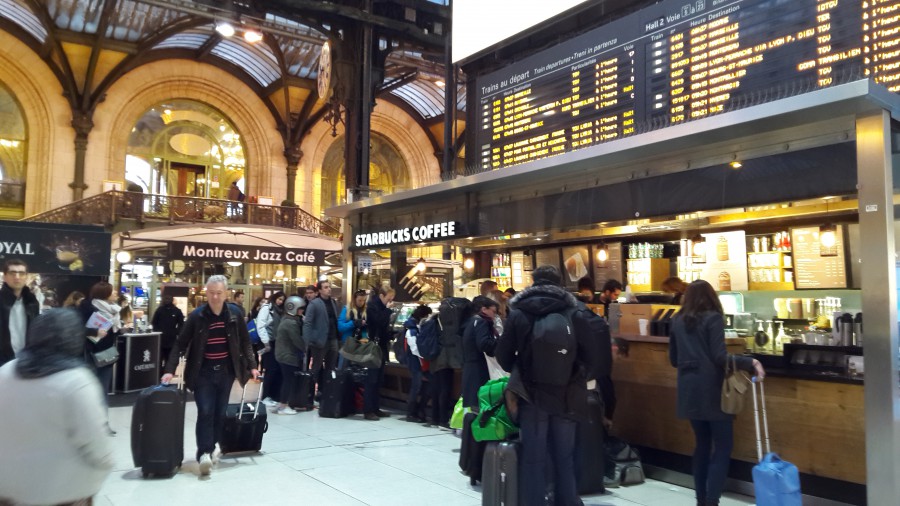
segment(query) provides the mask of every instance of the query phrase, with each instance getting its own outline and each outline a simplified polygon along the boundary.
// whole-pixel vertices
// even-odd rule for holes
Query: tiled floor
[[[481,504],[480,487],[471,487],[458,468],[459,439],[449,432],[401,421],[399,415],[376,422],[364,421],[360,415],[343,419],[325,419],[312,412],[289,416],[268,415],[269,429],[265,436],[262,454],[237,457],[224,457],[209,477],[199,477],[197,463],[192,460],[195,449],[194,424],[196,411],[193,403],[188,403],[185,430],[185,462],[180,473],[169,479],[142,479],[140,470],[132,467],[129,433],[131,409],[127,407],[111,408],[110,415],[112,426],[120,433],[115,437],[116,467],[95,499],[95,505],[168,506],[207,504],[231,505],[272,503],[325,505],[329,506],[372,505],[394,506],[432,504],[444,506],[476,506]],[[694,506],[693,491],[665,483],[649,480],[643,485],[614,489],[610,494],[584,497],[586,505]],[[753,505],[753,498],[730,495],[722,501],[722,506]]]

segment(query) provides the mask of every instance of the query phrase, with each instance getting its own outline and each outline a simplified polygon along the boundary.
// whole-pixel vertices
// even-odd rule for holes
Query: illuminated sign
[[[423,242],[435,240],[441,240],[456,237],[458,229],[456,222],[444,222],[378,232],[357,234],[354,238],[354,247],[384,246],[412,242]]]
[[[666,0],[523,59],[507,67],[476,78],[475,95],[469,98],[475,109],[476,140],[470,161],[491,169],[507,167],[662,128],[867,77],[895,92],[900,90],[900,0]]]

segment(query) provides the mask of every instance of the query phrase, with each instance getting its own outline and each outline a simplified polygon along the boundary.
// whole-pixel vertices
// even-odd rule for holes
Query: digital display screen
[[[900,88],[900,0],[668,0],[580,35],[476,79],[475,103],[477,163],[486,168],[499,169],[646,132],[867,77],[895,92]]]

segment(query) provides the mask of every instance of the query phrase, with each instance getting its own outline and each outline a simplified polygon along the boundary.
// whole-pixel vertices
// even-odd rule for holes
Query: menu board
[[[600,249],[600,245],[596,245],[592,247],[592,251],[594,262],[594,278],[595,286],[599,291],[608,280],[613,279],[621,282],[624,278],[623,264],[622,259],[622,242],[607,243],[608,257],[605,262],[600,262],[597,258],[597,253]]]
[[[474,162],[492,170],[559,155],[601,143],[867,77],[893,91],[900,89],[900,0],[665,0],[572,38],[478,78],[469,102],[475,111],[476,138],[471,151]]]
[[[559,269],[560,267],[560,252],[559,248],[546,248],[536,250],[535,255],[535,268],[545,265],[551,265]]]
[[[532,284],[531,271],[534,269],[531,265],[532,256],[524,251],[511,251],[512,287],[517,290],[522,290]]]
[[[701,278],[707,281],[718,291],[744,291],[749,289],[747,266],[746,240],[744,230],[731,232],[703,234],[706,245],[706,262],[703,267]]]
[[[847,288],[847,283],[844,232],[844,226],[836,224],[835,245],[830,250],[831,256],[821,256],[823,251],[819,236],[819,227],[807,227],[791,228],[791,234],[795,283],[795,288],[800,289]]]

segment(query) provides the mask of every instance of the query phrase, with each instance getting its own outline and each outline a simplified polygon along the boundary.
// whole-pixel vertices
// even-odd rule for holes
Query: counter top
[[[636,334],[627,334],[615,333],[610,336],[614,339],[616,338],[623,339],[630,342],[639,342],[654,343],[669,344],[669,337],[665,336],[640,335]],[[746,338],[726,338],[726,345],[740,344],[742,345],[746,344]]]

